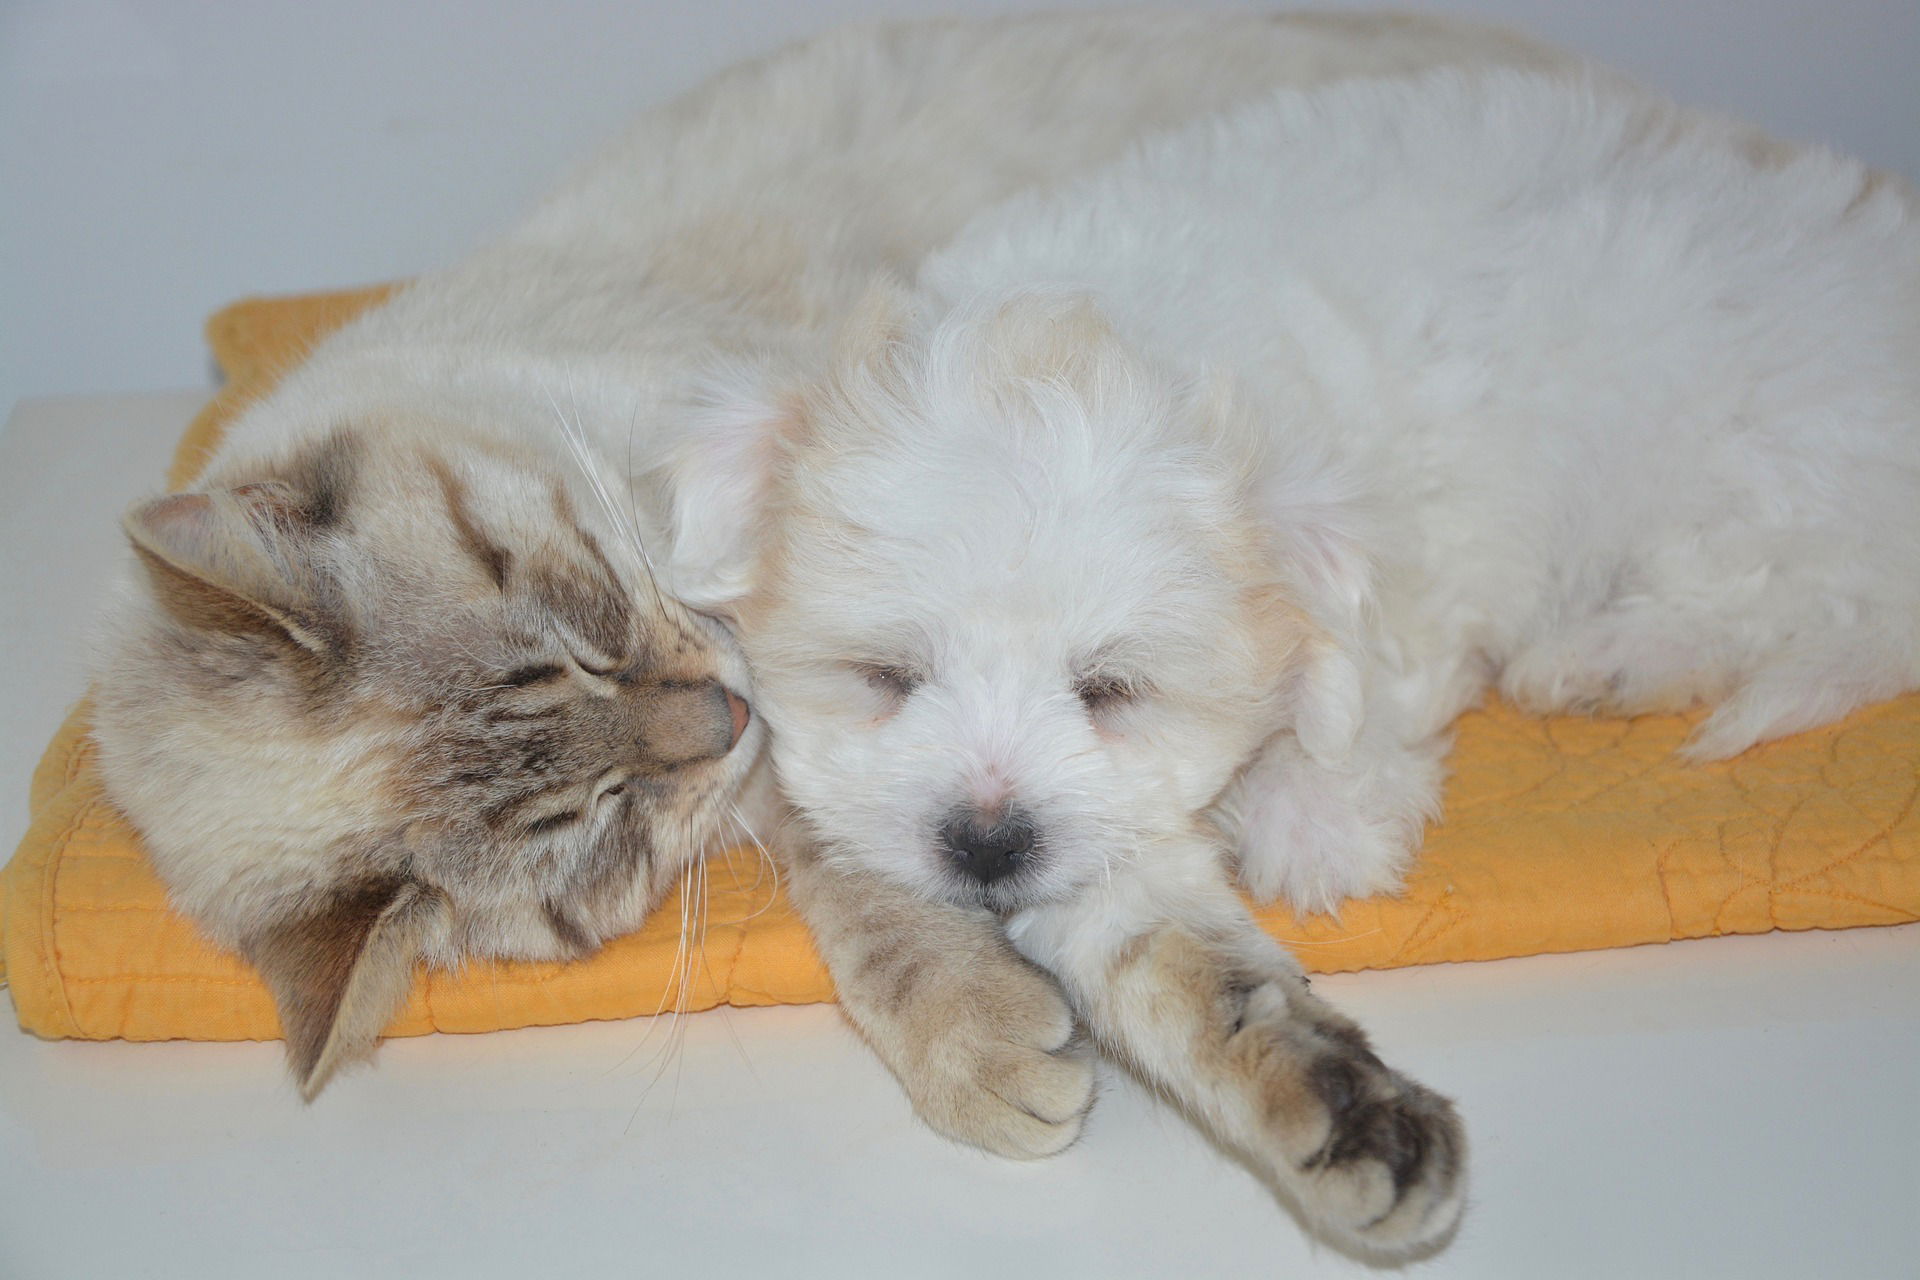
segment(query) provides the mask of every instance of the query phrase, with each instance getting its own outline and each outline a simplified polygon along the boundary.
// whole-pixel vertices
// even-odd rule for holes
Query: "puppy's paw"
[[[1350,760],[1335,767],[1311,759],[1290,736],[1282,736],[1270,742],[1239,779],[1217,812],[1224,829],[1233,835],[1242,884],[1260,900],[1283,898],[1299,913],[1334,912],[1345,899],[1397,891],[1426,823],[1438,814],[1444,739],[1437,737],[1411,742],[1378,737],[1361,742]]]
[[[1357,808],[1342,792],[1301,777],[1292,785],[1271,786],[1247,797],[1240,817],[1238,850],[1241,879],[1251,893],[1265,902],[1280,897],[1301,914],[1334,912],[1344,900],[1398,890],[1414,839],[1405,823]]]
[[[958,976],[966,979],[915,1000],[901,1032],[909,1041],[901,1058],[901,1075],[919,1116],[938,1132],[1002,1156],[1029,1159],[1053,1155],[1075,1142],[1095,1095],[1093,1056],[1076,1029],[1072,1012],[1057,985],[1041,971],[1011,956],[997,957]]]
[[[1316,1001],[1272,984],[1250,992],[1242,1022],[1228,1046],[1254,1090],[1268,1149],[1260,1153],[1314,1228],[1348,1250],[1380,1260],[1404,1260],[1429,1252],[1450,1237],[1462,1215],[1466,1186],[1465,1132],[1450,1101],[1387,1067],[1372,1051],[1361,1029]]]

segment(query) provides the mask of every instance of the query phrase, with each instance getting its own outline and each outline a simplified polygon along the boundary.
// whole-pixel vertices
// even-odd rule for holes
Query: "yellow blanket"
[[[1839,726],[1759,748],[1731,762],[1695,769],[1671,760],[1691,721],[1682,717],[1532,720],[1497,706],[1462,720],[1443,823],[1431,831],[1404,898],[1350,903],[1338,921],[1264,910],[1262,920],[1315,970],[1337,971],[1619,946],[1707,935],[1910,922],[1920,917],[1920,695],[1863,710]],[[202,942],[189,922],[171,913],[135,837],[102,796],[82,703],[53,741],[33,781],[31,829],[0,882],[6,972],[22,1026],[45,1037],[263,1039],[279,1034],[271,999],[244,964]],[[681,904],[669,901],[645,929],[574,965],[476,964],[456,974],[424,972],[390,1034],[484,1030],[706,1008],[831,1000],[832,987],[799,922],[750,856],[712,865],[693,948],[680,950]],[[188,431],[169,477],[176,487],[191,481],[229,416],[324,333],[381,295],[374,292],[240,303],[212,319],[208,334],[230,385]]]

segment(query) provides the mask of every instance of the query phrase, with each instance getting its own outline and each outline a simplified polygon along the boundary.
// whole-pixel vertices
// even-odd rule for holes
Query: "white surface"
[[[1053,1160],[1022,1166],[950,1145],[914,1123],[898,1089],[827,1007],[702,1014],[681,1021],[677,1049],[670,1019],[397,1041],[306,1109],[284,1082],[278,1045],[43,1043],[0,1028],[0,1278],[160,1277],[715,1276],[1089,1277],[1359,1276],[1367,1269],[1307,1244],[1255,1181],[1138,1089],[1112,1076],[1081,1144]],[[1482,1280],[1708,1280],[1713,1277],[1872,1280],[1920,1275],[1920,927],[1750,938],[1317,979],[1316,988],[1363,1021],[1389,1059],[1459,1099],[1474,1140],[1475,1202],[1461,1239],[1416,1274]],[[149,483],[199,397],[179,394],[24,405],[0,441],[0,786],[0,839],[24,829],[24,768],[79,685],[72,641],[113,555],[112,516]]]
[[[1036,0],[703,0],[702,4],[606,3],[601,0],[464,0],[457,5],[338,0],[302,5],[216,0],[4,0],[0,19],[0,412],[19,396],[205,384],[210,369],[198,336],[204,315],[235,296],[369,282],[414,273],[449,259],[517,214],[558,173],[641,108],[677,93],[718,67],[847,20],[1035,8]],[[1920,177],[1920,4],[1902,0],[1404,0],[1403,6],[1481,16],[1516,25],[1624,67],[1684,99],[1736,111],[1789,136],[1830,142]],[[1352,0],[1319,0],[1317,7],[1361,7]]]

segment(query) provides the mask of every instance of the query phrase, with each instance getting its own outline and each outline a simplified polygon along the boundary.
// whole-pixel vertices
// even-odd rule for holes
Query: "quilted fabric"
[[[1462,719],[1443,823],[1432,830],[1404,897],[1349,903],[1338,920],[1263,910],[1262,921],[1319,972],[1621,946],[1708,935],[1911,922],[1920,918],[1920,695],[1865,709],[1837,727],[1765,746],[1718,766],[1682,767],[1671,756],[1692,723],[1686,717],[1533,720],[1496,705]],[[244,965],[201,940],[188,922],[171,913],[134,836],[102,796],[81,704],[50,746],[33,782],[33,825],[0,883],[6,968],[22,1026],[40,1035],[105,1039],[264,1039],[279,1033],[269,996]],[[751,855],[713,863],[687,906],[670,900],[647,927],[575,965],[475,964],[458,973],[423,973],[390,1034],[486,1030],[683,1010],[831,1000],[833,988],[802,927]],[[328,329],[383,295],[369,292],[241,303],[213,318],[208,333],[230,384],[187,433],[169,480],[187,484],[217,440],[222,423]],[[682,948],[682,916],[694,923]]]

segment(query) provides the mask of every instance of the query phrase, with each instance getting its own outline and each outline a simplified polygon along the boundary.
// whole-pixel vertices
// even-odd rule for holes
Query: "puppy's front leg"
[[[843,1010],[906,1089],[919,1116],[935,1130],[1006,1157],[1031,1158],[1055,1154],[1076,1140],[1093,1097],[1094,1077],[1090,1054],[1078,1035],[1072,1011],[1057,982],[1012,949],[997,919],[988,912],[931,902],[874,876],[829,864],[797,835],[782,837],[790,892],[835,979]]]
[[[1313,995],[1296,961],[1259,930],[1229,886],[1218,850],[1199,838],[1149,851],[1113,872],[1113,880],[1068,903],[1029,909],[1009,921],[1017,947],[1061,978],[1100,1044],[1177,1102],[1218,1140],[1246,1155],[1323,1235],[1364,1255],[1399,1259],[1422,1252],[1448,1237],[1462,1211],[1465,1183],[1465,1138],[1451,1102],[1383,1065],[1359,1027]]]
[[[1311,759],[1290,733],[1271,740],[1236,780],[1218,808],[1217,817],[1238,850],[1242,883],[1260,900],[1284,897],[1297,912],[1335,912],[1345,899],[1395,891],[1428,822],[1438,814],[1446,738],[1438,734],[1409,741],[1371,724],[1352,760],[1340,768]]]

